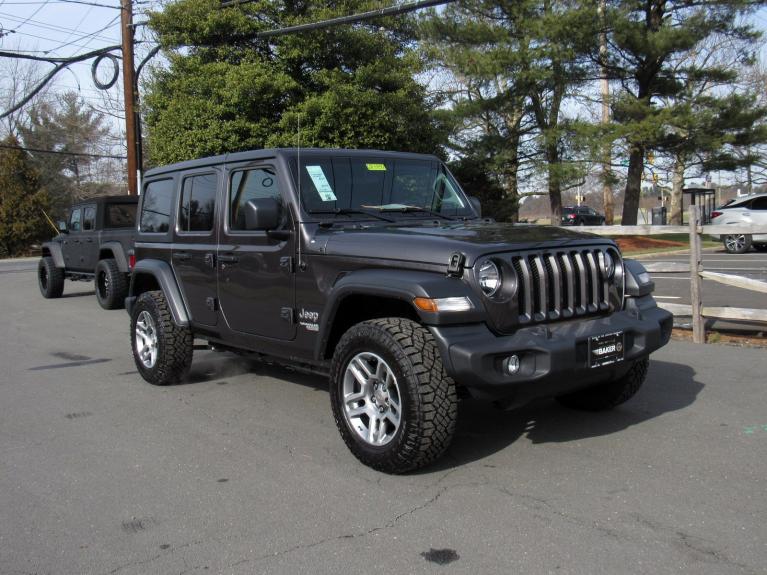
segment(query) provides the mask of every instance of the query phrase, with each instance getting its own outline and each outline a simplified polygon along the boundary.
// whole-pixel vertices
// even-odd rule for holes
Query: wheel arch
[[[111,258],[115,260],[118,266],[119,271],[123,273],[129,273],[130,271],[127,258],[121,243],[116,241],[110,241],[102,244],[99,249],[99,254],[98,258],[99,260]]]
[[[61,246],[58,242],[44,242],[41,247],[41,257],[52,257],[53,260],[56,267],[61,268],[65,268],[65,264]]]
[[[339,340],[345,331],[354,324],[371,319],[387,317],[403,317],[425,325],[459,323],[480,321],[484,311],[481,304],[468,286],[462,280],[434,273],[396,270],[365,270],[344,275],[333,286],[321,318],[315,352],[316,359],[325,360],[331,358]],[[418,297],[433,298],[455,297],[466,296],[472,303],[472,310],[465,312],[426,312],[415,307],[413,300]]]
[[[180,326],[189,326],[189,315],[171,267],[165,261],[146,259],[137,262],[132,272],[129,293],[125,306],[130,314],[137,298],[144,292],[158,290],[162,291],[168,303],[168,307],[175,323]]]

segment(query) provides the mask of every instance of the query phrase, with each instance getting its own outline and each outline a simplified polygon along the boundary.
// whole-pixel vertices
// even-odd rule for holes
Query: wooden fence
[[[700,206],[693,205],[689,207],[689,226],[664,226],[648,225],[626,226],[580,226],[579,230],[607,236],[640,236],[687,233],[690,239],[690,264],[667,262],[648,263],[646,267],[650,273],[687,273],[693,271],[690,275],[691,305],[676,304],[662,302],[657,305],[679,316],[688,316],[692,317],[693,341],[697,343],[705,343],[705,318],[767,323],[767,309],[755,309],[728,307],[712,307],[703,305],[701,295],[701,282],[703,278],[735,287],[767,293],[767,282],[735,275],[712,272],[703,270],[701,252],[701,235],[767,234],[767,225],[700,225],[701,219]]]

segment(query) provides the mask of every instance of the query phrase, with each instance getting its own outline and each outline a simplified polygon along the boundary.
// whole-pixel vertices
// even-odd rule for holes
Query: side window
[[[178,228],[180,232],[212,231],[214,221],[214,210],[217,186],[217,174],[205,174],[188,177],[183,180],[180,209],[178,216]]]
[[[79,232],[81,229],[81,208],[76,208],[71,212],[69,224],[69,230]]]
[[[158,233],[163,233],[168,231],[170,223],[170,216],[173,192],[173,180],[168,179],[151,182],[145,187],[140,219],[140,229],[143,232]]]
[[[281,196],[277,177],[274,169],[270,167],[236,171],[232,174],[229,191],[229,230],[245,230],[245,206],[250,199],[273,198],[281,203]]]
[[[88,206],[83,209],[83,214],[82,227],[83,231],[93,231],[95,228],[96,210],[95,206]]]
[[[119,228],[134,227],[136,218],[136,203],[128,204],[107,204],[105,212],[105,227],[110,228]]]
[[[751,205],[751,210],[767,211],[767,196],[761,197],[754,199]]]

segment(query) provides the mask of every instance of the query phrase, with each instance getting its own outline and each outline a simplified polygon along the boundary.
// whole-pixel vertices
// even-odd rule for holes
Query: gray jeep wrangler
[[[433,462],[448,448],[454,433],[460,392],[517,406],[538,397],[554,396],[566,405],[589,410],[609,409],[635,395],[647,374],[649,353],[668,343],[673,317],[655,305],[651,278],[638,262],[623,259],[614,241],[558,227],[513,226],[481,217],[478,201],[466,196],[443,163],[434,156],[375,151],[280,149],[244,152],[190,161],[152,170],[145,175],[139,213],[135,264],[126,305],[131,317],[131,342],[137,370],[151,384],[166,385],[184,379],[192,361],[194,338],[206,340],[213,349],[236,351],[329,375],[331,405],[340,434],[354,455],[367,465],[389,473],[405,472]]]

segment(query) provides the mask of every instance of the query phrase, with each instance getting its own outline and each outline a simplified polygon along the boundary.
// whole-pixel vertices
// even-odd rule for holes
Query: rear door
[[[762,196],[754,199],[751,203],[750,211],[751,222],[755,225],[767,226],[767,196]],[[767,234],[753,235],[753,240],[760,241],[767,241]]]
[[[172,265],[194,323],[212,326],[217,324],[216,293],[217,279],[216,275],[215,258],[217,240],[215,231],[217,190],[220,184],[220,169],[208,169],[201,171],[189,172],[184,174],[181,180],[181,189],[178,195],[177,218],[172,253]]]
[[[285,199],[285,186],[274,163],[260,163],[228,167],[225,172],[225,185],[223,223],[217,254],[219,299],[224,318],[231,329],[242,333],[282,340],[292,340],[297,332],[294,320],[294,285],[293,264],[295,252],[295,233],[290,234],[288,239],[275,239],[263,231],[250,231],[245,229],[245,206],[250,199],[263,198],[275,198],[282,204],[282,230],[294,230],[294,224]]]

